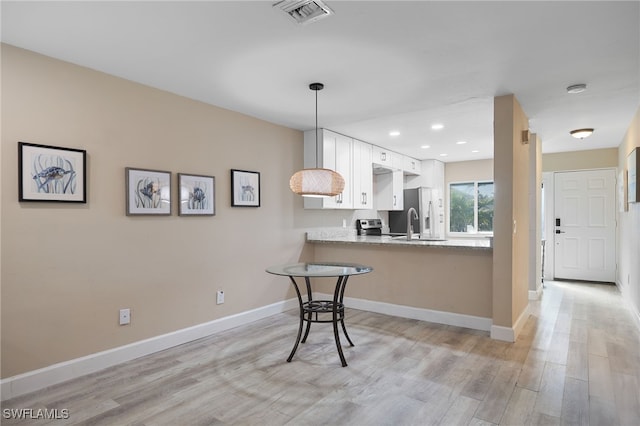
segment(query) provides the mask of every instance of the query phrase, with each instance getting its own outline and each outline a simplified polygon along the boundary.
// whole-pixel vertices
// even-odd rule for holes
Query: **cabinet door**
[[[352,144],[353,140],[350,138],[339,134],[335,134],[335,150],[334,155],[335,167],[335,171],[342,175],[345,181],[345,186],[343,192],[335,197],[328,198],[329,205],[331,205],[330,199],[336,204],[331,206],[332,208],[349,209],[353,209],[352,190],[353,183],[352,172]],[[325,151],[325,155],[330,154]]]
[[[392,152],[383,148],[377,146],[373,146],[373,163],[391,168],[392,166]]]
[[[421,175],[421,162],[418,160],[404,155],[403,160],[403,171],[408,175]]]
[[[400,170],[392,172],[376,175],[376,192],[375,196],[376,206],[377,210],[391,211],[404,209],[403,174],[404,173]]]
[[[372,145],[358,140],[353,139],[353,146],[353,209],[373,209],[373,192]]]
[[[404,186],[403,171],[397,171],[392,173],[393,184],[392,186],[393,190],[392,199],[392,210],[404,210]]]

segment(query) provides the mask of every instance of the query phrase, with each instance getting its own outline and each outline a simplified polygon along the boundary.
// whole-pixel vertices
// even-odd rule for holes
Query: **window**
[[[449,186],[449,233],[474,233],[478,232],[487,233],[493,233],[494,193],[494,182],[466,182],[462,183],[451,183]]]

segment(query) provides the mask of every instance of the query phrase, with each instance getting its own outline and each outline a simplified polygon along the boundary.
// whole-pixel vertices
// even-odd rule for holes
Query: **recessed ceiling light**
[[[422,145],[421,147],[422,149],[426,149],[430,148],[430,145]]]
[[[440,123],[435,123],[437,124],[433,124],[431,127],[432,130],[440,130],[444,128],[444,125]]]
[[[587,86],[586,84],[573,84],[575,85],[568,86],[567,89],[566,89],[569,94],[575,94],[583,92],[586,90]]]
[[[400,133],[401,132],[393,130],[395,131],[389,131],[389,136],[395,137],[400,135]]]
[[[465,141],[459,141],[457,142],[456,143],[456,144],[461,145],[468,143]]]
[[[594,129],[592,128],[584,128],[582,129],[578,129],[570,131],[570,134],[575,138],[579,139],[583,139],[590,136],[594,131]]]
[[[442,157],[445,157],[449,155],[445,153],[440,153],[442,154],[438,154]]]
[[[480,151],[478,150],[473,150],[470,152],[474,153],[478,153]]]

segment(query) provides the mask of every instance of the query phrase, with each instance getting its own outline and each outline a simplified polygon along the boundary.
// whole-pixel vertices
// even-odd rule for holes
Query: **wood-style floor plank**
[[[2,425],[318,425],[537,425],[636,425],[640,416],[640,330],[624,304],[616,287],[608,285],[548,281],[541,300],[530,303],[530,314],[516,343],[494,341],[484,332],[348,309],[346,324],[355,346],[343,346],[348,367],[341,368],[330,325],[314,324],[306,344],[301,344],[291,363],[285,362],[297,331],[297,311],[291,311],[113,367],[2,403],[2,409],[68,409],[69,419],[45,420],[2,418]]]

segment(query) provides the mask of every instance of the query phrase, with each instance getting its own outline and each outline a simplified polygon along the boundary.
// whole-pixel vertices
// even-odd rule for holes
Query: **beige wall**
[[[620,288],[624,298],[628,300],[633,307],[636,317],[640,324],[640,262],[638,262],[640,250],[640,203],[628,203],[628,211],[618,213],[618,272],[617,283]],[[618,170],[627,173],[627,157],[634,148],[640,148],[640,107],[634,117],[619,147]]]
[[[528,129],[528,119],[513,94],[494,98],[494,172],[495,194],[493,271],[493,321],[496,326],[512,327],[528,305],[529,213],[529,146],[521,143],[521,132]]]
[[[305,227],[319,216],[302,210],[302,200],[288,189],[288,177],[302,165],[302,134],[296,131],[8,46],[2,44],[2,183],[1,216],[2,378],[277,302],[292,296],[288,282],[263,272],[267,265],[298,260],[303,249]],[[172,217],[125,217],[124,168],[128,166],[172,171],[175,186],[177,172],[212,175],[216,178],[216,215],[212,217],[177,217],[175,203]],[[88,204],[18,203],[17,141],[86,149],[88,156]],[[262,206],[258,208],[230,208],[230,171],[231,167],[261,172]],[[132,324],[118,327],[118,309],[131,308]],[[222,305],[215,305],[215,292],[224,289],[227,301]]]
[[[480,160],[445,163],[445,188],[448,188],[448,185],[453,182],[461,182],[485,180],[489,181],[493,180],[493,159],[483,159],[485,160]]]
[[[353,262],[374,266],[374,271],[362,277],[355,276],[349,279],[345,296],[406,306],[470,315],[485,318],[491,318],[492,314],[491,290],[492,286],[492,250],[478,250],[426,247],[420,249],[403,247],[365,246],[361,245],[356,248],[347,244],[313,244],[316,261],[329,261],[337,259],[347,262]],[[335,279],[328,279],[321,285],[317,286],[316,291],[332,294],[335,287]]]
[[[617,167],[618,163],[618,148],[607,148],[605,149],[599,149],[578,151],[543,154],[542,159],[542,171],[545,172],[575,170],[604,168],[613,167]]]

